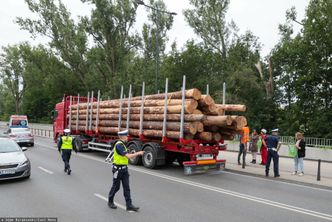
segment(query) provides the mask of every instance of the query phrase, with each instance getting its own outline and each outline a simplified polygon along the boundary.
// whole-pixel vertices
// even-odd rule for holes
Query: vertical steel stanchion
[[[224,81],[223,86],[223,105],[225,105],[226,101],[225,102],[226,98],[226,84]]]
[[[72,112],[71,114],[72,108],[72,96],[70,96],[69,112],[69,116],[68,129],[71,130]]]
[[[142,89],[142,101],[141,105],[140,118],[140,136],[143,135],[143,126],[144,110],[144,103],[145,99],[144,101],[145,91],[145,82],[143,82]]]
[[[77,103],[76,118],[76,131],[78,131],[78,127],[79,115],[79,110],[80,100],[80,96],[78,93],[77,99]]]
[[[98,132],[99,120],[99,115],[100,101],[100,90],[98,90],[97,103],[97,110],[96,119],[95,132],[99,133]]]
[[[186,81],[186,77],[184,74],[183,79],[182,94],[182,99],[181,114],[180,130],[180,139],[183,139],[183,134],[184,134],[183,130],[184,122],[184,114],[185,98],[185,93]]]
[[[122,115],[122,109],[123,95],[123,86],[121,86],[120,102],[119,113],[118,128],[120,132],[121,129]]]
[[[88,123],[89,109],[89,105],[90,93],[89,91],[87,96],[86,111],[86,118],[85,131],[89,130],[88,129]]]
[[[165,89],[165,95],[164,110],[163,128],[162,135],[163,138],[162,139],[166,137],[166,132],[167,116],[167,107],[168,103],[167,105],[168,100],[167,102],[168,98],[168,78],[166,78]]]
[[[321,172],[320,174],[321,168],[321,159],[318,159],[318,164],[317,177],[317,181],[320,181],[321,175],[320,177]]]
[[[89,131],[92,131],[92,123],[93,109],[94,97],[94,93],[93,90],[91,94],[90,107],[90,118],[89,127]]]
[[[209,95],[209,84],[207,84],[206,89],[206,95]]]
[[[132,93],[132,86],[130,83],[129,92],[128,98],[127,113],[127,118],[126,129],[129,130],[129,125],[130,115],[130,111],[131,105],[130,105]]]

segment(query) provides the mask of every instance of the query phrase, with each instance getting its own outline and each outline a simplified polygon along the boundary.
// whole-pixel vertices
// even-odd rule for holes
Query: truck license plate
[[[0,175],[9,174],[15,174],[15,170],[0,170]]]

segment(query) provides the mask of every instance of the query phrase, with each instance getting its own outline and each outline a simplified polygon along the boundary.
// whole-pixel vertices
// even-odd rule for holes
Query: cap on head
[[[124,131],[120,131],[118,132],[118,136],[128,136],[128,130],[122,130]]]
[[[272,132],[278,132],[280,130],[277,128],[272,130],[270,131]]]
[[[261,129],[261,132],[265,134],[267,133],[267,130],[265,129]]]
[[[70,133],[70,129],[64,129],[64,133]]]

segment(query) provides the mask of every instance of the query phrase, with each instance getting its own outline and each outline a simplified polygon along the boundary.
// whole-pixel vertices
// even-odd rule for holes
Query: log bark
[[[165,115],[161,114],[144,114],[143,117],[144,121],[163,121]],[[184,117],[185,122],[193,122],[200,121],[204,118],[204,114],[185,114]],[[119,119],[119,115],[117,114],[103,114],[99,115],[99,120],[117,120]],[[167,121],[180,121],[181,119],[181,115],[179,114],[168,114],[167,117]],[[130,116],[130,120],[135,121],[139,121],[140,119],[140,114],[131,114]],[[82,120],[86,120],[86,116],[84,115],[79,115],[79,119]],[[123,114],[121,119],[126,120],[127,119],[127,115]],[[72,121],[76,121],[76,115],[72,115]],[[93,120],[95,120],[97,115],[95,113],[93,116]]]
[[[163,130],[163,122],[155,121],[147,121],[143,122],[143,129]],[[183,128],[185,133],[194,134],[196,134],[197,130],[197,126],[196,122],[192,122],[194,123],[184,123],[184,128]],[[118,127],[118,121],[116,120],[101,120],[98,125],[98,127]],[[180,131],[180,122],[168,122],[166,125],[166,130],[175,131]],[[140,122],[138,121],[130,121],[129,123],[129,127],[135,129],[139,129],[140,127]],[[126,121],[122,121],[121,123],[121,127],[124,128],[126,127]],[[79,121],[79,126],[85,126],[85,121]],[[93,126],[95,126],[95,122],[93,122]],[[76,124],[75,123],[71,124],[76,126]]]
[[[202,115],[204,113],[198,109],[195,109],[193,112],[193,114]]]
[[[226,110],[224,111],[229,111],[244,112],[246,111],[246,107],[245,105],[233,104],[224,104],[226,105],[220,104],[216,104],[217,107],[221,107],[219,108]]]
[[[197,132],[203,132],[204,130],[204,126],[202,122],[195,122],[196,126]]]
[[[241,130],[243,127],[247,125],[247,121],[245,117],[243,116],[233,116],[235,115],[231,116],[233,124],[232,122],[232,125],[236,126],[237,131],[238,130]]]
[[[229,115],[225,116],[206,116],[204,120],[203,121],[204,126],[216,126],[220,127],[230,125],[232,124],[232,120],[231,116],[227,116]]]
[[[218,132],[219,128],[220,127],[213,125],[215,126],[206,126],[204,127],[204,131],[211,132]]]
[[[144,130],[143,133],[144,136],[150,138],[162,139],[162,131],[160,130]],[[118,131],[119,131],[118,127],[98,127],[98,130],[100,133],[112,135],[116,135]],[[167,131],[166,134],[167,137],[171,139],[179,139],[180,135],[180,132],[176,131]],[[129,135],[137,137],[139,136],[139,130],[137,129],[131,129],[131,128],[127,131],[129,131]],[[185,134],[184,137],[184,139],[192,139],[193,137],[193,135],[189,135]],[[82,126],[78,128],[81,131],[85,131],[85,127]],[[72,130],[76,130],[76,126],[74,126],[73,125]],[[92,130],[95,131],[96,129],[94,126]],[[124,130],[126,128],[122,128],[119,130]]]
[[[212,141],[213,137],[211,132],[200,132],[202,133],[197,133],[195,136],[196,139],[207,141]]]
[[[191,98],[197,100],[199,100],[201,97],[201,93],[198,89],[194,88],[192,89],[186,90],[185,95],[185,97],[189,99]],[[148,95],[144,97],[145,100],[164,99],[165,97],[165,93],[161,94]],[[173,99],[181,99],[182,97],[182,91],[178,91],[176,92],[168,93],[168,98]],[[140,100],[142,99],[140,95],[139,97],[133,97],[132,100]]]
[[[164,112],[164,107],[154,106],[156,107],[144,107],[144,114],[163,114]],[[120,110],[119,108],[101,108],[99,111],[100,114],[118,114]],[[174,106],[168,106],[167,109],[167,113],[172,114],[180,114],[181,112],[181,105],[178,105]],[[192,114],[196,108],[197,106],[197,102],[195,107],[187,105],[184,108],[185,114]],[[130,112],[132,114],[138,114],[142,111],[140,107],[131,107]],[[86,114],[86,109],[81,109],[83,110],[79,110],[79,114],[82,115]],[[128,112],[128,108],[124,108],[123,107],[122,112],[124,114]],[[77,110],[72,110],[72,115],[75,115],[77,112]],[[97,109],[93,109],[92,111],[95,115],[97,113]]]
[[[213,132],[212,135],[214,141],[219,142],[222,138],[221,134],[217,132]]]
[[[120,106],[120,100],[108,100],[106,101],[101,101],[99,105],[100,108],[119,108]],[[165,102],[164,99],[160,99],[156,100],[145,100],[144,103],[144,107],[148,107],[163,106]],[[180,99],[169,99],[167,103],[168,106],[171,106],[182,105],[182,100]],[[198,102],[196,100],[192,99],[186,99],[185,101],[185,105],[188,106],[196,107],[198,106]],[[133,107],[141,107],[142,100],[136,100],[130,102],[130,106]],[[124,100],[123,101],[122,106],[123,108],[128,107],[128,100],[126,99]],[[86,109],[86,103],[82,103],[80,104],[79,105],[79,109]],[[72,110],[77,110],[77,104],[73,105],[72,106]],[[92,106],[94,107],[92,108],[97,108],[97,102],[93,102]]]
[[[215,104],[214,100],[213,99],[210,95],[202,95],[200,99],[199,98],[198,103],[200,108],[203,107],[207,107],[213,104]]]

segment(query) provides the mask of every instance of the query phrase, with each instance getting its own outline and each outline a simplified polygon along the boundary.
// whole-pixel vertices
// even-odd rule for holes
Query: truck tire
[[[156,152],[152,146],[150,145],[146,146],[145,146],[144,150],[145,152],[142,158],[143,165],[147,168],[151,168],[152,169],[156,167],[156,156],[157,156]]]
[[[140,148],[138,143],[132,142],[134,143],[130,143],[127,147],[129,151],[129,153],[133,153],[137,152],[141,150],[141,148]],[[142,163],[142,158],[141,156],[137,156],[134,158],[129,159],[129,163],[132,165],[141,165]]]

